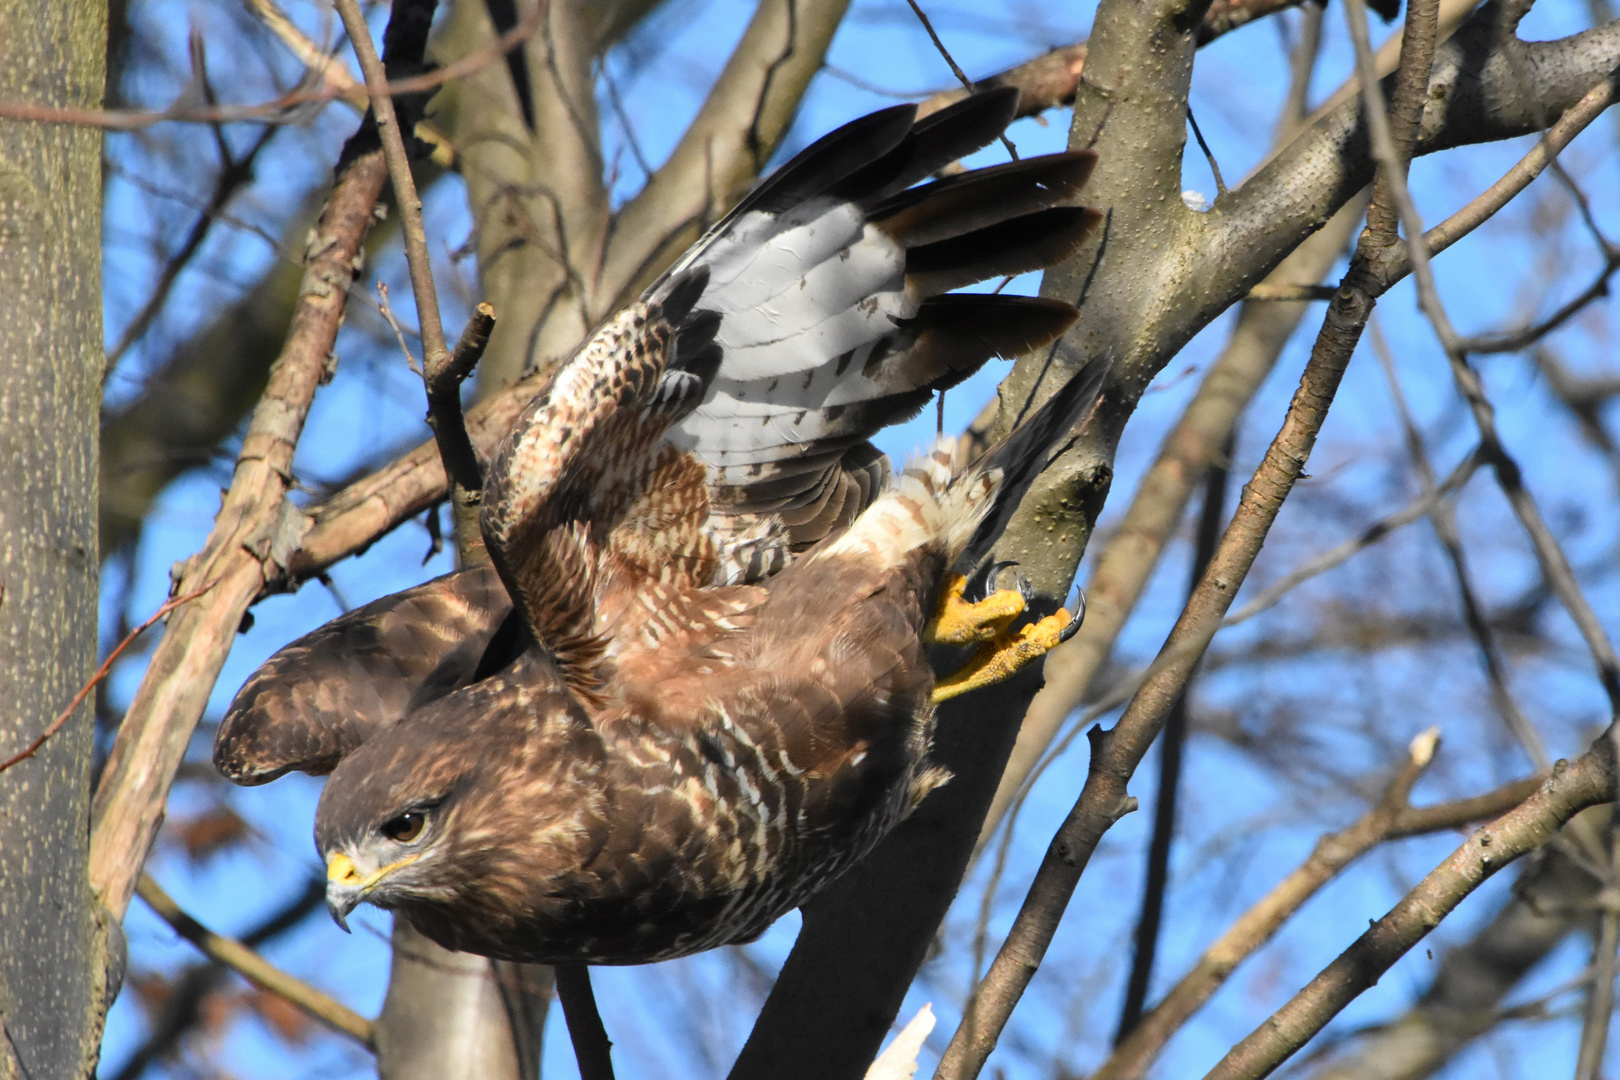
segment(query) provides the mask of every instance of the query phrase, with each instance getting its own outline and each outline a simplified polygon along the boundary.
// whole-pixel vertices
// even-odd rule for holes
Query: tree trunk
[[[0,761],[20,753],[44,733],[94,669],[97,644],[96,478],[98,417],[102,366],[100,133],[94,129],[0,122],[0,294],[6,298],[0,333],[0,698]],[[87,880],[87,849],[92,710],[87,702],[33,754],[0,774],[0,1076],[65,1077],[90,1075],[97,1059],[105,1000],[111,995],[104,927]],[[107,8],[96,0],[0,0],[0,98],[82,107],[100,105],[104,85]]]
[[[377,1023],[379,1076],[386,1080],[535,1080],[539,1075],[542,1035],[551,990],[550,967],[508,963],[444,949],[413,930],[402,918],[396,920],[393,936],[393,962],[387,996]]]

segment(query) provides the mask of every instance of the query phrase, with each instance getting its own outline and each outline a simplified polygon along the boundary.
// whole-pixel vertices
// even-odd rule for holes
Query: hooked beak
[[[415,861],[419,856],[414,854],[378,869],[369,874],[363,874],[349,855],[339,852],[330,856],[327,867],[326,901],[329,911],[337,925],[347,933],[349,929],[346,919],[348,914],[366,898],[385,877],[394,871]]]

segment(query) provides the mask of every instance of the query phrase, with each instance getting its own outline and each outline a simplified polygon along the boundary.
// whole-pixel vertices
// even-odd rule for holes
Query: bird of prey
[[[643,963],[751,939],[866,853],[946,775],[927,760],[935,702],[1002,678],[1052,647],[1076,625],[1066,610],[1020,625],[1027,599],[1018,589],[996,591],[987,553],[1019,496],[1095,401],[1102,366],[1095,361],[975,463],[948,438],[895,479],[867,439],[986,362],[1051,343],[1076,317],[1070,305],[1023,297],[950,293],[962,285],[1045,267],[1074,252],[1100,220],[1076,201],[1094,162],[1090,152],[1059,153],[921,182],[996,137],[1014,114],[1016,91],[990,91],[918,121],[911,105],[876,112],[825,136],[760,184],[642,296],[596,331],[524,410],[487,469],[480,524],[493,567],[464,571],[364,606],[284,648],[245,684],[220,726],[214,761],[236,783],[263,783],[291,769],[330,776],[316,812],[316,844],[328,868],[328,901],[339,922],[363,899],[396,911],[442,946],[520,962]],[[963,670],[937,683],[924,653],[934,641],[977,647]],[[968,598],[975,570],[989,595]]]

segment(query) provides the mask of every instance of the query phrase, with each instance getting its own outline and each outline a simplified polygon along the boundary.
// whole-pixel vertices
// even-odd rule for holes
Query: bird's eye
[[[422,834],[426,821],[426,815],[420,811],[408,811],[384,823],[381,830],[384,835],[395,842],[409,843],[415,840]]]

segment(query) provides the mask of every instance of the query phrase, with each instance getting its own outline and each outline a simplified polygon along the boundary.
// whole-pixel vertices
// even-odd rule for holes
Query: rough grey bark
[[[102,351],[100,213],[100,132],[81,128],[0,122],[0,291],[7,311],[0,328],[0,612],[0,761],[23,750],[48,728],[94,669],[97,642],[96,461]],[[86,704],[35,754],[0,774],[0,1076],[63,1077],[88,1075],[99,1052],[101,1003],[107,996],[105,933],[86,875],[92,709]],[[105,89],[106,0],[2,0],[0,9],[0,98],[94,107]]]

